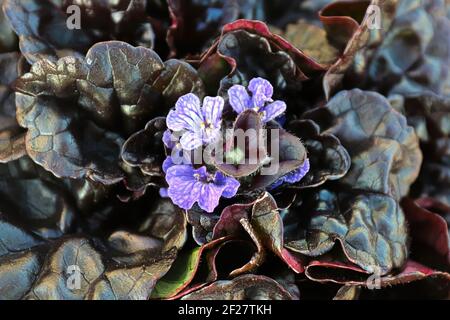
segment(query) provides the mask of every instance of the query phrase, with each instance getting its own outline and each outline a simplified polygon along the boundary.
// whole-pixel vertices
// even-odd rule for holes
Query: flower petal
[[[288,183],[291,184],[299,182],[309,171],[310,169],[310,163],[308,157],[303,164],[298,168],[281,177],[269,186],[269,190],[272,190],[279,187],[280,186],[284,183]]]
[[[285,102],[278,100],[262,108],[260,111],[263,112],[263,122],[269,122],[269,121],[274,119],[279,116],[285,112],[287,107]]]
[[[294,171],[290,172],[284,176],[284,181],[291,184],[294,183],[298,182],[309,172],[310,168],[310,166],[309,159],[306,159],[304,163],[298,168]]]
[[[218,186],[214,184],[210,183],[207,183],[202,186],[198,202],[199,206],[204,210],[210,213],[212,213],[219,203],[219,201],[223,191],[224,186]]]
[[[216,172],[214,179],[215,184],[221,186],[225,186],[225,187],[222,193],[222,196],[226,198],[231,198],[235,196],[240,186],[240,185],[239,181],[232,177],[225,176],[224,174],[220,172]]]
[[[190,93],[180,97],[177,101],[175,106],[175,110],[171,110],[167,116],[166,123],[168,128],[174,131],[180,131],[184,129],[192,132],[200,131],[201,125],[203,121],[203,117],[200,106],[200,99],[194,94]]]
[[[190,132],[188,131],[183,134],[180,140],[181,145],[183,149],[188,150],[192,150],[202,146],[203,142],[202,140],[202,136],[201,132]]]
[[[167,192],[173,203],[182,208],[186,210],[191,209],[195,202],[198,201],[202,187],[202,183],[196,180],[194,176],[195,171],[192,166],[186,165],[177,165],[170,167],[167,171],[166,180],[169,186]]]
[[[206,122],[211,124],[216,128],[220,127],[221,120],[222,116],[222,113],[224,105],[224,101],[222,97],[218,96],[216,97],[205,97],[203,101],[203,112],[204,120],[206,120]]]
[[[229,89],[228,90],[229,102],[235,112],[239,114],[243,112],[245,110],[250,106],[251,99],[244,86],[240,85],[234,85]]]
[[[258,77],[259,78],[253,78],[250,82],[248,88],[252,93],[253,94],[252,99],[253,103],[253,107],[257,107],[259,108],[263,107],[266,102],[271,101],[272,101],[273,89],[273,88],[269,81],[266,80]]]
[[[269,186],[268,189],[270,191],[277,188],[283,184],[284,182],[284,181],[283,177],[282,177],[278,179]]]
[[[227,177],[226,180],[226,187],[221,195],[226,198],[231,198],[235,196],[240,186],[240,185],[239,181],[232,177]]]
[[[201,181],[206,181],[208,177],[209,174],[208,173],[206,166],[203,166],[195,170],[195,174],[198,174]]]
[[[163,134],[162,140],[165,146],[169,149],[173,149],[175,146],[177,142],[176,139],[172,133],[168,128]]]
[[[166,188],[160,188],[159,190],[159,194],[162,198],[166,198],[170,197],[168,195],[168,189]]]
[[[217,142],[221,134],[221,129],[219,128],[214,128],[212,129],[208,129],[204,131],[203,136],[203,142],[207,144],[211,144]]]
[[[167,170],[174,165],[175,165],[173,161],[172,157],[168,156],[170,157],[167,157],[164,161],[162,165],[162,169],[164,173],[167,173]]]

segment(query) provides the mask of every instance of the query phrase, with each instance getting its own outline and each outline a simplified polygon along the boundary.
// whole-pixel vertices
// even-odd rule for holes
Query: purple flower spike
[[[224,102],[221,97],[205,97],[202,107],[199,98],[195,95],[190,93],[180,97],[176,103],[175,109],[170,111],[167,117],[166,122],[168,128],[173,131],[183,131],[180,141],[181,147],[186,150],[193,150],[205,144],[213,143],[218,137],[220,132],[221,120]]]
[[[228,90],[229,102],[232,107],[238,114],[247,109],[252,109],[261,114],[263,122],[267,122],[272,120],[284,113],[286,109],[286,105],[285,102],[279,100],[275,101],[272,100],[273,88],[269,81],[262,78],[253,78],[249,84],[248,89],[252,94],[251,98],[244,85],[234,85]]]
[[[310,166],[309,159],[306,159],[304,163],[298,168],[288,173],[280,178],[272,184],[269,188],[270,190],[274,189],[278,187],[284,183],[287,183],[291,184],[299,182],[309,171],[310,170]]]
[[[235,195],[240,185],[236,179],[226,176],[219,172],[217,172],[213,175],[207,172],[206,166],[196,169],[190,165],[173,165],[166,167],[166,180],[169,186],[167,190],[167,195],[171,198],[172,202],[183,209],[188,210],[197,202],[201,209],[212,213],[217,206],[221,197],[231,198]]]

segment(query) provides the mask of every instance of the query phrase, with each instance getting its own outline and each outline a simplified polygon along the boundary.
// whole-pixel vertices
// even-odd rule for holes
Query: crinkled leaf
[[[235,84],[246,85],[254,76],[262,77],[270,81],[274,87],[274,99],[280,99],[286,102],[290,110],[297,112],[309,107],[311,102],[306,102],[314,90],[319,92],[317,88],[312,90],[299,97],[298,92],[302,90],[306,80],[319,76],[326,70],[325,66],[318,63],[284,39],[269,31],[268,27],[262,22],[249,20],[238,20],[225,26],[220,37],[202,58],[199,64],[201,69],[203,63],[211,63],[209,59],[215,55],[222,57],[229,65],[231,72],[227,74],[228,70],[222,69],[223,74],[214,76],[221,79],[219,92],[226,97],[226,90]],[[206,83],[207,88],[217,86],[217,84]],[[216,66],[220,65],[220,60],[215,62]]]
[[[219,219],[219,216],[214,214],[206,213],[202,210],[198,208],[194,207],[193,209],[187,211],[187,218],[188,222],[192,227],[192,233],[194,239],[198,245],[202,245],[212,240],[213,236],[213,229]]]
[[[67,0],[62,3],[60,10],[67,13],[67,8],[75,4],[80,8],[80,18],[83,28],[95,42],[114,39],[126,41],[130,44],[151,48],[155,45],[155,36],[154,32],[147,8],[151,1],[134,0],[130,0],[115,2],[106,0],[102,0],[90,2],[75,0]],[[168,17],[161,15],[161,20],[166,20]],[[156,27],[159,21],[154,21]]]
[[[367,1],[355,1],[351,2],[345,1],[336,1],[329,4],[322,9],[319,13],[320,20],[323,24],[329,39],[332,44],[341,51],[343,51],[351,39],[362,25],[366,23],[364,20],[368,6],[372,3],[369,0]],[[378,5],[378,1],[372,4]]]
[[[7,177],[0,179],[0,212],[14,212],[15,218],[20,220],[25,225],[32,229],[34,233],[45,238],[57,238],[70,231],[73,227],[77,212],[72,203],[72,199],[66,195],[65,190],[61,188],[61,183],[49,177],[43,178],[45,173],[39,174],[30,173],[30,175],[25,175],[17,176],[13,178]],[[10,169],[13,166],[28,165],[23,162],[16,161],[10,165]]]
[[[4,53],[0,54],[0,72],[2,75],[0,78],[0,162],[6,162],[18,159],[26,153],[24,146],[24,139],[23,132],[16,120],[16,114],[14,96],[12,88],[13,83],[19,75],[21,66],[21,54],[14,52],[9,53]]]
[[[53,100],[39,96],[33,96],[17,93],[16,101],[21,126],[28,129],[25,139],[26,148],[29,155],[34,161],[53,173],[57,176],[62,177],[77,178],[88,177],[93,180],[107,184],[114,183],[122,179],[123,174],[117,164],[121,145],[123,141],[117,134],[103,130],[91,122],[87,122],[75,110],[63,109]],[[83,128],[82,132],[78,128]]]
[[[183,246],[186,235],[184,213],[167,201],[158,203],[149,214],[147,220],[134,232],[116,231],[108,239],[90,238],[75,235],[53,240],[46,240],[27,230],[27,226],[14,221],[2,212],[0,227],[1,248],[0,253],[0,267],[2,271],[0,295],[3,299],[147,299],[156,283],[170,268],[175,259],[177,250]],[[69,266],[77,266],[81,272],[80,287],[72,290],[70,285],[74,275]]]
[[[138,45],[150,48],[157,44],[163,52],[167,46],[163,41],[168,28],[169,20],[167,7],[165,14],[153,16],[156,11],[153,1],[133,0],[126,0],[117,2],[105,0],[91,1],[65,0],[66,1],[36,0],[17,1],[13,0],[5,0],[4,10],[14,30],[19,37],[21,50],[31,64],[43,58],[53,60],[70,55],[79,56],[85,53],[90,46],[101,41],[116,40],[126,41],[132,45]],[[156,42],[154,26],[159,38]],[[146,7],[151,5],[151,10]],[[78,29],[76,23],[80,23]],[[77,9],[73,9],[74,4]]]
[[[323,86],[327,100],[342,86],[346,72],[351,69],[356,80],[352,79],[355,85],[359,85],[358,81],[365,76],[359,75],[366,65],[363,62],[369,54],[371,48],[377,45],[382,32],[388,28],[392,20],[395,10],[397,4],[397,0],[373,0],[369,1],[351,2],[341,1],[335,2],[330,4],[321,11],[320,17],[326,28],[330,39],[334,44],[341,48],[341,53],[339,58],[329,69],[323,79]],[[376,22],[380,23],[379,27],[372,27]],[[378,8],[379,12],[375,11],[374,8]]]
[[[328,103],[326,108],[319,108],[311,112],[312,117],[329,129],[323,131],[332,134],[338,138],[350,155],[352,160],[350,171],[338,182],[347,188],[382,193],[391,197],[398,199],[407,194],[412,183],[417,178],[422,160],[422,154],[419,148],[418,139],[413,129],[407,125],[406,119],[392,108],[387,100],[382,96],[374,92],[367,92],[356,89],[349,91],[343,91],[338,94]],[[330,118],[332,123],[324,124]]]
[[[120,150],[123,143],[123,136],[128,132],[133,132],[154,116],[168,111],[178,97],[187,92],[193,92],[201,96],[203,91],[203,85],[195,70],[186,63],[176,60],[170,60],[164,63],[152,50],[140,47],[136,48],[121,42],[105,42],[96,45],[90,49],[85,59],[63,58],[56,63],[44,59],[33,66],[31,72],[25,75],[18,81],[16,101],[20,126],[28,129],[25,141],[28,153],[35,161],[57,176],[76,178],[88,177],[103,183],[114,183],[124,178],[124,173],[120,165]]]
[[[302,187],[315,187],[324,183],[328,180],[336,180],[342,178],[348,171],[350,167],[351,161],[350,157],[347,151],[341,144],[339,140],[332,134],[320,132],[320,128],[312,120],[295,120],[290,122],[286,128],[295,135],[300,138],[306,149],[311,169],[301,181],[293,186],[293,188]]]
[[[189,294],[183,297],[182,300],[201,300],[205,299],[222,300],[292,300],[293,298],[282,286],[275,281],[267,277],[259,275],[244,275],[231,280],[225,280],[217,281],[199,290]]]
[[[381,44],[373,55],[368,72],[374,87],[386,92],[397,93],[416,93],[420,90],[428,89],[438,94],[448,92],[448,66],[450,59],[450,41],[447,35],[450,31],[450,21],[445,14],[445,3],[441,1],[434,1],[424,2],[416,0],[412,1],[405,1],[399,6],[392,24]]]
[[[289,232],[285,233],[286,248],[305,255],[316,257],[328,252],[334,247],[336,240],[339,241],[348,260],[357,265],[368,272],[373,273],[377,268],[383,275],[394,269],[401,268],[407,259],[407,230],[404,215],[398,203],[392,198],[381,194],[369,193],[334,194],[324,189],[318,193],[308,195],[303,204],[296,209],[292,206],[289,210],[289,215],[285,216],[285,225]],[[304,212],[303,216],[299,218],[294,218]]]
[[[1,35],[0,40],[0,53],[14,51],[17,47],[17,38],[9,23],[8,19],[6,19],[4,12],[2,9],[3,4],[4,0],[0,0],[0,31]]]
[[[449,124],[450,118],[450,99],[444,96],[440,96],[428,91],[419,94],[397,95],[391,95],[390,100],[393,106],[399,111],[406,116],[409,125],[413,126],[420,140],[422,149],[424,154],[424,159],[420,174],[412,189],[413,196],[430,196],[450,205],[450,174],[450,128]]]
[[[69,29],[66,24],[67,16],[51,0],[5,0],[3,6],[5,14],[19,38],[21,51],[31,64],[41,59],[50,59],[55,60],[58,58],[69,55],[74,55],[87,49],[91,45],[91,40],[83,29]]]
[[[329,43],[326,32],[325,30],[313,24],[311,24],[304,20],[300,20],[295,23],[288,25],[286,31],[279,34],[299,49],[309,56],[313,58],[321,64],[326,65],[334,63],[337,59],[339,55],[338,49]]]
[[[137,132],[128,138],[122,147],[121,158],[129,165],[133,167],[139,167],[144,172],[149,175],[158,175],[162,174],[162,164],[165,158],[164,155],[164,146],[162,142],[162,135],[166,129],[165,118],[159,117],[148,122],[144,129]]]

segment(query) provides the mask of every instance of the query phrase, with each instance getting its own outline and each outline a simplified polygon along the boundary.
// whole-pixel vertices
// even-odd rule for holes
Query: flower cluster
[[[190,160],[190,152],[203,146],[216,143],[221,135],[222,118],[224,107],[224,100],[221,96],[213,97],[205,97],[202,104],[195,94],[190,93],[180,97],[176,103],[174,109],[170,111],[166,119],[167,128],[162,137],[164,143],[170,154],[163,163],[163,169],[168,187],[160,190],[161,196],[167,196],[179,207],[188,210],[197,202],[201,209],[211,213],[218,205],[221,197],[230,198],[235,197],[241,183],[235,178],[223,173],[215,168],[203,165],[196,169]],[[241,85],[234,85],[228,91],[228,99],[232,108],[236,113],[241,114],[248,109],[256,112],[264,124],[271,121],[283,114],[286,109],[286,103],[280,100],[272,101],[273,87],[270,82],[262,78],[254,78],[249,83],[248,88]],[[280,177],[272,184],[271,189],[279,186],[284,183],[295,183],[301,180],[309,170],[309,162],[307,158],[302,165]],[[180,161],[174,161],[173,155],[177,157]],[[236,154],[236,149],[228,152]],[[246,150],[242,150],[241,155],[245,154]],[[178,140],[176,136],[182,137]]]

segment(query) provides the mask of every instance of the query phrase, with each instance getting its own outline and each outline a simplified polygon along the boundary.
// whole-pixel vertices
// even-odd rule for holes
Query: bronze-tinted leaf
[[[78,235],[67,236],[56,240],[44,239],[29,231],[27,226],[9,218],[9,214],[0,214],[0,238],[3,245],[0,249],[0,269],[2,273],[0,295],[4,299],[121,299],[148,299],[158,279],[165,275],[175,259],[177,252],[184,244],[186,237],[186,224],[183,212],[167,201],[156,204],[148,214],[146,220],[132,231],[117,230],[106,239],[94,237],[90,238]],[[13,286],[15,290],[7,290]],[[77,278],[77,271],[81,276]]]
[[[31,0],[24,1],[16,0],[5,0],[3,6],[5,13],[14,30],[19,37],[21,51],[31,64],[41,59],[48,59],[55,60],[60,57],[73,54],[74,56],[79,52],[87,49],[91,43],[89,35],[82,29],[68,29],[66,23],[66,14],[55,5],[52,1],[46,0],[39,1]]]
[[[246,110],[239,115],[236,120],[233,127],[233,135],[226,137],[224,152],[219,154],[215,154],[213,160],[217,169],[228,175],[239,178],[248,176],[256,172],[263,164],[267,156],[267,152],[265,143],[265,139],[261,117],[254,110]]]
[[[285,234],[287,248],[307,256],[318,257],[330,251],[338,240],[342,247],[347,259],[367,272],[372,273],[379,269],[380,274],[385,274],[404,265],[407,257],[407,230],[404,215],[398,203],[392,198],[381,194],[369,193],[333,194],[325,189],[316,194],[309,194],[302,205],[297,208],[291,207],[289,216],[285,216],[285,225],[290,231]],[[294,227],[296,222],[296,232]]]
[[[446,14],[446,4],[441,1],[431,1],[425,2],[415,0],[403,2],[399,5],[391,26],[386,32],[381,44],[376,49],[373,55],[369,55],[370,63],[368,67],[368,73],[373,87],[380,91],[385,92],[405,94],[415,93],[419,90],[430,90],[438,94],[448,94],[449,73],[447,67],[450,60],[450,41],[447,35],[450,31],[450,21]]]
[[[202,96],[203,86],[194,69],[184,62],[173,60],[163,63],[156,53],[143,47],[134,47],[122,42],[105,42],[93,46],[83,60],[72,57],[63,58],[56,62],[43,60],[33,65],[31,72],[20,78],[16,85],[18,91],[16,99],[19,124],[28,130],[25,141],[28,153],[33,160],[59,177],[82,178],[86,177],[105,184],[112,184],[124,179],[125,173],[120,165],[120,149],[128,132],[134,132],[155,116],[166,113],[178,97],[190,91]]]
[[[258,275],[244,275],[231,280],[225,280],[217,281],[208,286],[187,295],[182,298],[182,300],[200,300],[204,299],[223,300],[291,300],[294,298],[282,286],[275,281],[267,277]]]
[[[21,55],[16,52],[12,52],[8,53],[0,53],[0,72],[2,75],[0,78],[0,163],[12,161],[17,159],[26,154],[23,131],[20,127],[16,120],[15,95],[12,87],[14,82],[21,72]]]
[[[182,55],[200,53],[210,41],[219,35],[221,29],[224,25],[237,19],[239,15],[240,8],[235,0],[217,0],[206,2],[195,0],[182,1],[178,0],[169,0],[168,5],[172,19],[172,23],[167,35],[168,42],[173,54]],[[191,36],[195,33],[195,37]]]
[[[388,101],[382,96],[376,93],[355,89],[350,91],[342,91],[329,102],[326,108],[319,108],[311,112],[312,118],[316,118],[318,123],[327,128],[324,132],[332,134],[337,137],[351,156],[351,167],[347,174],[338,182],[347,188],[383,193],[398,200],[408,193],[410,185],[414,182],[418,175],[422,159],[422,154],[419,148],[418,139],[412,127],[408,126],[405,117],[393,110]],[[332,119],[330,123],[325,123],[327,119]]]
[[[165,158],[164,155],[164,146],[162,142],[162,135],[166,129],[165,118],[163,117],[159,117],[148,122],[144,129],[137,132],[128,138],[128,140],[123,144],[121,152],[121,158],[129,165],[133,167],[139,167],[144,172],[149,175],[162,175],[162,164]]]
[[[347,150],[341,144],[339,140],[332,134],[320,132],[320,128],[312,120],[293,120],[288,125],[288,130],[296,136],[300,138],[306,149],[311,168],[307,175],[298,183],[292,186],[292,188],[302,187],[315,187],[324,183],[328,180],[336,180],[341,178],[347,173],[350,168],[351,160]]]

